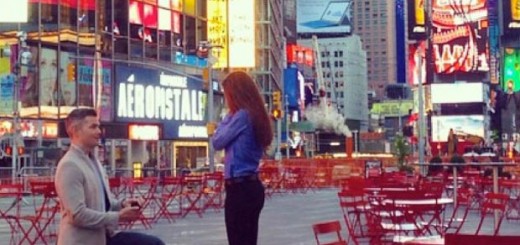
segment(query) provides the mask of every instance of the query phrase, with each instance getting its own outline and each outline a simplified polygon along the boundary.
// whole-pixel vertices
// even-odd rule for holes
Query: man
[[[138,205],[142,204],[143,199],[136,199],[116,200],[109,190],[108,181],[101,165],[93,154],[101,135],[100,124],[98,120],[96,111],[92,109],[74,109],[66,119],[66,129],[71,141],[71,146],[59,163],[56,174],[55,184],[61,207],[62,217],[58,234],[58,245],[95,244],[116,244],[129,245],[133,244],[148,245],[164,245],[161,240],[153,236],[132,232],[115,232],[118,226],[119,221],[134,221],[139,217],[140,213]]]

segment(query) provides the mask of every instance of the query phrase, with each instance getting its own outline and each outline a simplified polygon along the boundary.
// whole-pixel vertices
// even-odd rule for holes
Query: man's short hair
[[[65,124],[67,133],[70,137],[72,136],[72,132],[78,127],[85,118],[90,116],[95,117],[97,117],[97,113],[94,109],[90,108],[78,108],[76,109],[75,109],[70,112],[65,120]]]

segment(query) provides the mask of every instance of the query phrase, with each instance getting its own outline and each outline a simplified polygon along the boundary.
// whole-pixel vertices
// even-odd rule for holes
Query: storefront
[[[126,140],[120,140],[107,150],[115,153],[107,155],[113,158],[107,161],[114,165],[116,169],[132,169],[136,167],[162,169],[169,169],[173,175],[181,168],[194,168],[201,167],[206,163],[208,154],[208,138],[206,129],[207,115],[207,94],[203,89],[203,83],[201,79],[121,64],[116,64],[115,69],[116,79],[115,116],[116,124],[125,125],[128,130]]]

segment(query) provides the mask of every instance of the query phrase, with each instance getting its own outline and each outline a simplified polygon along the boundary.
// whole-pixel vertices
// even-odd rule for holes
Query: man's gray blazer
[[[58,234],[58,245],[78,245],[82,244],[89,245],[98,245],[106,244],[106,234],[112,235],[118,226],[119,216],[117,211],[121,209],[121,202],[115,199],[109,189],[107,177],[103,170],[99,161],[90,158],[85,152],[75,145],[71,145],[71,147],[58,164],[55,180],[56,190],[60,201],[62,217]],[[102,192],[102,185],[95,165],[96,163],[103,174],[104,187],[110,201],[110,211],[106,212]]]

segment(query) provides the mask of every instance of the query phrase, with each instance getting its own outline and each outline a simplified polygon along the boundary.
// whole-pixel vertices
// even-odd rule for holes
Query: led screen
[[[514,92],[518,92],[520,89],[520,49],[505,48],[504,52],[503,71],[503,80],[502,87],[504,91],[512,90]]]
[[[314,50],[310,48],[293,44],[289,44],[288,46],[287,44],[287,61],[290,63],[304,64],[310,66],[314,66]]]
[[[520,31],[520,1],[518,0],[502,0],[502,7],[503,25],[504,35],[517,35]]]
[[[459,141],[464,141],[464,139],[478,137],[484,138],[484,131],[485,127],[484,116],[480,115],[463,115],[461,116],[433,116],[431,121],[432,129],[432,141],[437,142],[447,142],[448,137],[450,129],[453,129],[454,133],[457,134]]]
[[[426,43],[422,40],[421,42],[409,45],[408,70],[408,83],[414,85],[419,84],[419,78],[423,84],[427,83],[426,61],[425,58]]]
[[[231,0],[227,1],[215,0],[209,0],[207,8],[208,26],[208,39],[211,44],[218,47],[212,48],[212,54],[216,61],[213,67],[218,68],[245,68],[254,67],[256,63],[255,48],[255,16],[254,1]]]
[[[228,0],[228,6],[229,12],[234,14],[228,15],[229,45],[229,66],[233,68],[248,67],[255,67],[255,16],[254,1],[232,0]]]
[[[485,72],[489,71],[489,57],[487,48],[488,34],[488,17],[487,0],[459,1],[432,0],[432,31],[433,53],[435,60],[435,72],[443,74],[479,72]]]
[[[425,17],[424,0],[408,0],[408,23],[409,39],[420,39],[425,37]]]
[[[28,16],[28,1],[26,0],[17,0],[15,1],[4,1],[2,2],[2,6],[0,9],[0,23],[23,23],[27,22]]]
[[[460,103],[483,102],[484,100],[484,83],[452,83],[450,84],[431,84],[431,103]]]
[[[228,66],[228,62],[227,58],[228,54],[228,40],[227,17],[227,5],[225,1],[215,0],[208,0],[207,11],[208,25],[207,23],[208,32],[208,40],[212,45],[222,46],[218,49],[212,50],[212,55],[216,58],[216,62],[213,65],[213,67],[218,68],[224,68]]]
[[[351,33],[352,0],[329,1],[315,0],[297,0],[297,33]]]

